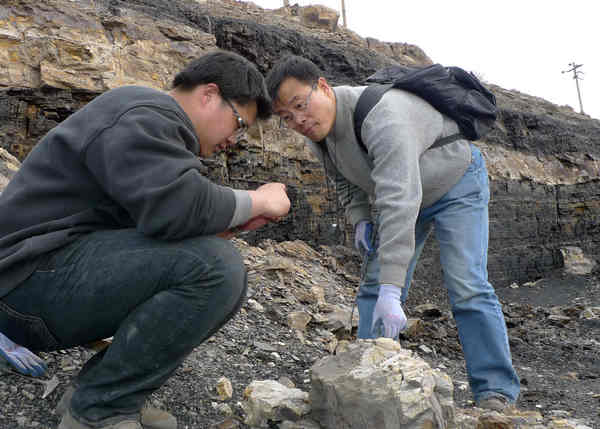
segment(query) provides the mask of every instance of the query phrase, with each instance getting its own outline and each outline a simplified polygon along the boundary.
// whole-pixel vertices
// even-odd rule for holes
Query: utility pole
[[[343,25],[346,29],[347,28],[346,11],[345,4],[345,0],[341,0],[341,5],[343,21]]]
[[[572,71],[573,73],[573,79],[575,80],[576,84],[577,91],[580,108],[580,114],[584,114],[582,102],[579,85],[579,80],[583,78],[579,75],[584,74],[584,73],[578,70],[583,64],[575,64],[575,62],[573,62],[568,64],[571,68],[571,69],[564,71],[561,72],[564,73],[568,73]]]

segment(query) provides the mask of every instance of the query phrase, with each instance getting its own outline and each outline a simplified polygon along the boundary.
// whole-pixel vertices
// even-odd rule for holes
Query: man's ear
[[[210,83],[201,85],[196,88],[197,92],[197,95],[203,104],[206,104],[212,101],[220,95],[220,91],[218,85],[214,83]]]
[[[214,83],[209,83],[205,85],[207,93],[208,93],[211,95],[220,95],[220,90],[218,85]]]
[[[318,80],[317,83],[318,87],[326,94],[328,95],[332,95],[333,93],[331,86],[327,82],[326,78],[321,76]]]

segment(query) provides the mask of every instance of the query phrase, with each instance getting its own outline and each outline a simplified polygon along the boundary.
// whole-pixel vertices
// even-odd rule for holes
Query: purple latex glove
[[[361,220],[356,224],[355,231],[355,248],[361,253],[363,248],[369,255],[373,250],[372,238],[373,236],[373,223],[368,220]]]
[[[46,363],[40,358],[26,348],[15,343],[0,332],[0,358],[3,358],[19,372],[25,375],[40,376],[45,375],[47,368]]]
[[[372,329],[376,336],[397,339],[400,332],[406,328],[407,323],[407,319],[401,305],[401,289],[396,286],[388,284],[381,284],[373,315],[373,322]]]

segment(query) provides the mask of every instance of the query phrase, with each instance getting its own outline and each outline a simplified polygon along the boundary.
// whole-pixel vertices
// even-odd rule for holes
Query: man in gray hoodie
[[[305,136],[307,143],[324,165],[328,176],[335,180],[337,192],[348,219],[355,226],[355,246],[369,257],[366,273],[356,298],[360,317],[358,338],[390,337],[395,339],[407,324],[403,307],[416,263],[428,235],[434,225],[444,273],[444,279],[465,357],[471,389],[478,406],[500,411],[517,400],[520,388],[518,378],[512,364],[506,327],[499,301],[487,277],[488,215],[489,187],[486,167],[480,151],[467,140],[459,140],[443,146],[430,148],[438,139],[458,133],[458,125],[418,96],[399,89],[389,90],[366,116],[361,129],[361,136],[367,151],[362,150],[355,136],[353,116],[357,101],[365,87],[331,87],[313,62],[294,55],[277,63],[267,76],[267,85],[273,101],[273,110],[285,125]],[[377,212],[377,219],[372,219],[371,212]]]
[[[176,429],[176,419],[164,411],[143,407],[146,398],[161,386],[194,348],[215,333],[241,307],[247,285],[245,268],[239,252],[227,238],[237,229],[252,230],[288,213],[290,203],[282,183],[269,183],[249,191],[217,185],[205,177],[205,167],[197,155],[206,157],[236,143],[257,118],[269,118],[271,105],[263,77],[252,63],[234,53],[215,50],[196,59],[174,77],[172,90],[167,92],[138,86],[122,87],[103,93],[49,132],[35,147],[0,196],[0,326],[2,355],[23,371],[43,371],[42,365],[29,356],[27,350],[54,350],[85,344],[113,336],[112,344],[92,357],[84,366],[62,399],[60,429]]]

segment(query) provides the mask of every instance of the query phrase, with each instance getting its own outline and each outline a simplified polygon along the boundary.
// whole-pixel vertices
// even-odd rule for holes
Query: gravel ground
[[[243,390],[254,380],[279,380],[309,392],[310,367],[317,359],[329,355],[337,340],[355,338],[355,329],[350,333],[334,321],[337,309],[350,310],[358,273],[358,263],[352,251],[342,247],[311,249],[302,242],[282,243],[264,242],[258,247],[251,247],[241,241],[236,241],[245,258],[249,274],[249,299],[239,314],[211,339],[194,350],[170,380],[149,399],[154,405],[170,410],[178,419],[180,428],[245,428],[242,408]],[[521,379],[522,393],[517,406],[523,409],[539,411],[546,419],[563,416],[580,419],[593,428],[600,428],[600,319],[585,319],[586,309],[600,306],[600,275],[574,276],[558,272],[537,282],[496,291],[502,302],[507,322],[514,363]],[[473,407],[467,383],[463,357],[443,289],[416,281],[406,309],[409,316],[421,319],[421,331],[400,339],[403,346],[414,350],[434,367],[441,368],[454,379],[456,407]],[[0,428],[56,428],[60,419],[52,412],[70,379],[94,352],[83,347],[42,354],[49,364],[49,377],[57,377],[59,385],[43,399],[45,385],[38,380],[4,372],[0,379]],[[301,311],[313,316],[303,333],[289,327],[288,315],[293,311]],[[220,377],[228,377],[233,387],[233,397],[224,401],[219,399],[215,387]],[[311,292],[316,287],[323,291],[324,301],[319,302]]]

